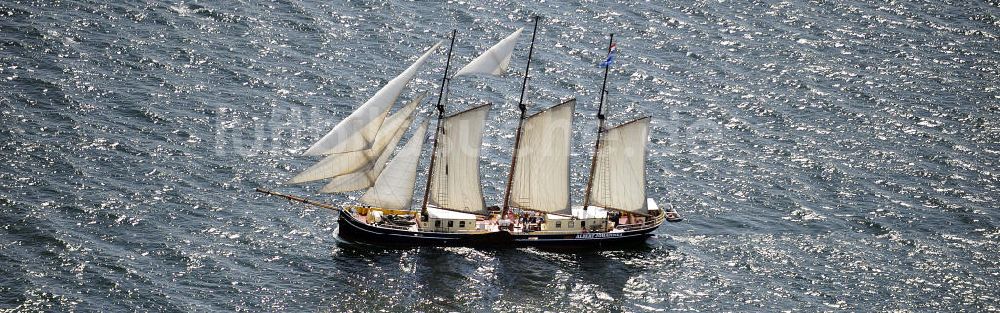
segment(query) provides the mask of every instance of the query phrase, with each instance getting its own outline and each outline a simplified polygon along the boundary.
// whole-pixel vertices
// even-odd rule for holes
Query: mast
[[[540,16],[536,15],[531,42],[529,48],[529,53],[522,85],[518,108],[520,112],[518,121],[518,125],[515,138],[514,150],[513,151],[511,165],[506,186],[502,212],[500,218],[504,218],[509,212],[509,199],[510,197],[514,171],[517,161],[517,156],[522,134],[522,128],[527,106],[524,103],[524,97],[526,89],[526,84],[529,77],[528,73],[530,68],[531,58],[532,58],[534,41]]]
[[[609,63],[605,68],[604,77],[599,99],[599,108],[597,113],[597,117],[599,121],[599,125],[597,131],[597,138],[595,142],[595,147],[593,155],[589,178],[585,194],[583,209],[587,210],[590,203],[590,199],[593,181],[594,179],[598,154],[601,144],[601,135],[603,131],[605,122],[605,117],[603,113],[603,106],[608,74],[611,64]],[[608,52],[610,55],[613,44],[613,33],[611,33],[609,41]]]
[[[433,173],[435,158],[435,152],[437,148],[437,141],[441,126],[441,120],[444,114],[444,105],[442,102],[444,95],[445,87],[449,81],[448,74],[450,66],[450,61],[452,54],[457,30],[453,29],[449,50],[446,62],[446,66],[439,92],[439,96],[436,107],[438,111],[438,116],[436,124],[434,141],[433,144],[433,149],[431,153],[431,159],[428,171],[428,175],[421,209],[421,215],[426,217],[427,211],[427,206],[431,182],[431,173]]]

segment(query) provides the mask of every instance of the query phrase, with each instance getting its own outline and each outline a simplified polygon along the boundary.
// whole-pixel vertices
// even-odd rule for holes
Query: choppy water
[[[286,1],[195,2],[0,1],[0,309],[59,311],[372,311],[714,311],[839,310],[1000,311],[1000,216],[997,195],[1000,188],[1000,10],[996,1],[740,1],[592,2],[550,1],[534,4],[453,1],[449,3]],[[654,116],[648,176],[650,196],[673,203],[687,218],[684,223],[666,225],[640,249],[565,253],[529,249],[491,250],[429,248],[390,250],[338,242],[333,213],[261,197],[251,191],[258,186],[275,186],[312,162],[299,154],[430,45],[457,27],[456,64],[463,64],[517,27],[527,26],[533,14],[543,15],[529,93],[533,110],[574,95],[578,98],[573,177],[576,194],[581,194],[594,124],[593,118],[607,33],[615,32],[621,54],[610,78],[612,124],[645,114]],[[496,103],[484,150],[485,194],[495,204],[505,175],[520,77],[528,47],[523,37],[507,77],[470,79],[454,85],[450,112],[487,100]],[[439,53],[404,97],[435,88],[445,62]],[[307,195],[319,185],[281,189]],[[344,196],[323,196],[326,201],[344,202]]]

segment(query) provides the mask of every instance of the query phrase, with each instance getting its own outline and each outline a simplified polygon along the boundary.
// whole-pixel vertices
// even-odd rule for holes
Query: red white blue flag
[[[607,67],[611,65],[615,58],[617,53],[616,43],[612,43],[607,57],[606,60],[601,63],[600,64],[601,67]]]

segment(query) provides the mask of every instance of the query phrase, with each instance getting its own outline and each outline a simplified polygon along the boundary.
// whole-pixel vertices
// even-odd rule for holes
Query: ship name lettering
[[[580,239],[605,238],[618,237],[620,237],[623,235],[620,233],[585,233],[583,234],[577,234],[575,238]]]

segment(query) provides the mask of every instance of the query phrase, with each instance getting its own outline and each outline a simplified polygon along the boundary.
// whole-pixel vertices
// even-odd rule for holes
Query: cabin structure
[[[572,207],[572,211],[570,215],[565,215],[547,214],[547,217],[542,227],[542,231],[560,231],[575,232],[586,231],[590,232],[599,231],[606,231],[608,226],[608,211],[602,208],[591,206],[587,210],[583,210],[582,206]]]
[[[420,229],[427,231],[438,232],[477,231],[477,217],[473,214],[459,212],[441,209],[429,206],[426,215],[421,215],[420,222]]]

